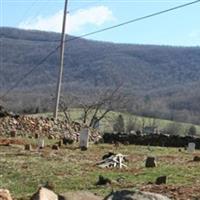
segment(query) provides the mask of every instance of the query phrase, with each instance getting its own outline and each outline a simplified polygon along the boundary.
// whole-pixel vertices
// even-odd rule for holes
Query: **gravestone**
[[[150,168],[156,167],[157,166],[155,157],[147,157],[145,164],[145,167]]]
[[[157,178],[155,184],[159,185],[163,184],[166,184],[167,180],[167,176],[161,176]]]
[[[14,138],[15,136],[16,138],[16,130],[12,130],[10,133],[10,136]]]
[[[89,129],[87,128],[83,128],[80,134],[80,148],[84,150],[86,150],[89,146]]]
[[[25,144],[24,149],[28,151],[31,151],[32,149],[32,148],[31,144]]]
[[[43,149],[45,145],[44,138],[43,137],[39,137],[38,140],[38,149]]]
[[[52,145],[52,150],[59,150],[59,146],[57,144],[53,144],[55,145]]]
[[[196,162],[200,162],[200,156],[194,156],[193,161]]]
[[[37,133],[35,133],[35,139],[38,139],[39,138],[39,134]]]
[[[188,148],[187,149],[188,153],[194,153],[195,151],[196,144],[194,143],[188,143]]]

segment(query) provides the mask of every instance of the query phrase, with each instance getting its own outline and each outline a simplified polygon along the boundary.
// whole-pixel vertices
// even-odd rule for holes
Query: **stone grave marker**
[[[38,140],[38,149],[43,149],[45,145],[44,138],[43,137],[39,137]]]
[[[195,151],[196,144],[194,143],[188,143],[188,148],[187,149],[188,153],[194,153]]]
[[[88,128],[84,128],[81,130],[80,137],[80,148],[83,149],[87,149],[89,146],[89,129]]]
[[[148,168],[152,168],[157,166],[156,159],[157,158],[150,156],[152,157],[148,156],[146,159],[145,163],[145,167]]]

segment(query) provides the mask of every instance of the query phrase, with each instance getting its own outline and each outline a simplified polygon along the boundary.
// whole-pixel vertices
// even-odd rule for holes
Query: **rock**
[[[103,155],[102,160],[103,160],[110,157],[111,156],[116,155],[116,154],[112,152],[108,152],[107,154]]]
[[[12,200],[10,193],[8,190],[0,189],[0,200]]]
[[[81,149],[81,151],[87,151],[88,148],[83,146],[84,147],[80,147]]]
[[[194,156],[193,161],[196,162],[200,162],[200,156]]]
[[[32,148],[31,144],[25,144],[24,149],[28,151],[31,151],[32,149]]]
[[[58,143],[58,146],[61,147],[62,147],[63,142],[62,141],[61,139]]]
[[[101,174],[99,177],[98,183],[97,181],[96,185],[106,185],[111,184],[111,180],[102,176]]]
[[[147,157],[145,164],[145,167],[150,168],[156,167],[157,165],[155,159],[155,157]]]
[[[59,146],[55,144],[53,145],[52,146],[52,150],[59,150]]]
[[[157,178],[155,184],[159,185],[164,184],[166,184],[167,180],[167,177],[165,176],[161,176]]]
[[[105,198],[103,199],[106,200],[171,200],[167,197],[163,196],[159,194],[147,192],[133,191],[125,190],[121,190],[123,191],[117,191],[113,193],[112,193],[108,196]]]
[[[89,192],[83,191],[85,192],[68,192],[64,194],[60,195],[59,194],[59,199],[57,200],[102,200],[104,199],[100,197],[93,194]]]
[[[35,194],[34,193],[30,200],[59,200],[58,195],[53,192],[53,191],[43,187],[39,188],[39,189]]]
[[[54,138],[54,136],[53,135],[49,135],[48,138],[49,140],[53,140]]]
[[[16,132],[17,131],[13,130],[10,132],[10,136],[14,138],[15,136],[16,138]]]
[[[38,139],[39,138],[39,134],[37,133],[35,133],[35,139]]]
[[[74,142],[74,140],[69,138],[64,137],[63,140],[63,144],[65,145],[69,144],[73,144]]]

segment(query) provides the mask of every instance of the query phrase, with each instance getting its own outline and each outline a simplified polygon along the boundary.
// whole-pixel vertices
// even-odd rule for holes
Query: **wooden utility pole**
[[[54,119],[56,120],[57,118],[59,106],[60,98],[61,87],[63,74],[64,58],[65,39],[65,32],[66,20],[67,12],[68,0],[65,0],[64,10],[63,19],[62,33],[61,37],[60,54],[60,66],[58,78],[57,84],[56,97],[54,112]]]

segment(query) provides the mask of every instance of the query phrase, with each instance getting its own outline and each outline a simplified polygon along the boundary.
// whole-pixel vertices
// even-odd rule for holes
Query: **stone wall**
[[[144,135],[140,135],[120,133],[116,134],[112,133],[105,133],[103,136],[104,143],[111,143],[109,144],[116,143],[128,144],[143,145],[159,146],[164,147],[184,147],[188,146],[188,143],[192,142],[196,144],[196,149],[200,149],[200,138],[193,137],[189,136],[184,136],[166,135],[160,134]]]

